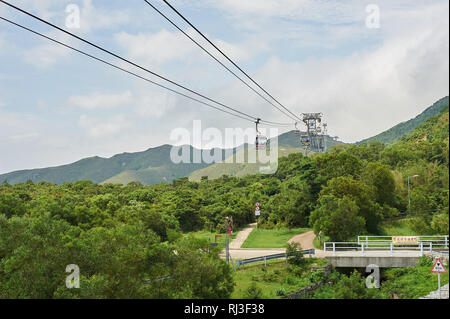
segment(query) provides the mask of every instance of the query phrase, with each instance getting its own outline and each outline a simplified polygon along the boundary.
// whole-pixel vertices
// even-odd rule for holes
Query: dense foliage
[[[334,271],[329,278],[329,285],[323,286],[314,292],[313,296],[307,298],[320,299],[416,299],[428,295],[430,292],[438,289],[438,279],[436,274],[429,272],[433,265],[433,259],[427,256],[423,256],[416,267],[381,269],[380,276],[380,284],[379,289],[375,288],[367,288],[366,283],[367,279],[366,274],[355,270],[351,273],[347,275]],[[441,275],[441,285],[447,284],[449,280],[448,273]]]
[[[253,175],[240,178],[224,176],[215,180],[204,179],[200,182],[191,182],[186,178],[176,179],[173,183],[146,186],[134,181],[125,186],[112,184],[99,185],[89,181],[81,181],[59,185],[44,182],[0,185],[0,298],[92,298],[96,297],[119,298],[225,298],[230,296],[234,285],[230,267],[219,258],[217,250],[210,250],[207,242],[184,236],[183,233],[204,229],[219,232],[225,231],[224,220],[226,216],[232,217],[235,229],[255,221],[254,202],[261,202],[261,226],[266,228],[283,227],[313,227],[317,234],[320,230],[332,240],[343,241],[362,233],[377,233],[381,222],[408,210],[416,216],[413,226],[418,233],[448,233],[448,149],[448,106],[445,111],[427,120],[409,136],[389,147],[379,143],[337,146],[326,153],[307,157],[301,154],[291,154],[280,159],[277,172],[273,175]],[[87,289],[71,290],[65,289],[65,267],[70,264],[79,265],[81,273],[81,284]],[[407,177],[416,174],[420,176],[411,181],[411,206],[408,207]]]

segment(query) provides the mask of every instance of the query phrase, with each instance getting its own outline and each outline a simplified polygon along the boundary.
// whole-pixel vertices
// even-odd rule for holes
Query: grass
[[[242,248],[285,248],[288,240],[294,236],[305,232],[311,230],[310,228],[304,228],[282,229],[263,229],[259,228],[252,231],[244,243],[243,242]]]
[[[184,235],[188,236],[186,235],[191,235],[199,239],[203,239],[213,243],[215,242],[215,235],[221,235],[222,237],[217,238],[217,242],[220,244],[225,244],[226,235],[227,234],[223,233],[218,234],[218,233],[205,230],[200,230],[202,231],[190,232]],[[231,240],[235,238],[237,234],[241,229],[235,229],[232,234],[230,242],[231,242]]]
[[[388,236],[404,236],[421,235],[412,230],[409,224],[410,219],[400,219],[402,220],[388,221],[382,223],[381,228],[381,235]]]
[[[305,266],[301,267],[295,266],[288,264],[283,260],[277,261],[269,261],[267,267],[263,264],[253,264],[245,266],[245,270],[239,269],[234,273],[234,277],[236,284],[235,288],[231,296],[232,299],[248,299],[247,290],[253,283],[262,290],[261,298],[266,299],[275,299],[280,298],[284,295],[294,292],[305,286],[311,285],[310,267],[324,266],[328,263],[325,260],[313,258],[307,258],[305,261]]]
[[[313,241],[313,244],[316,249],[318,249],[323,250],[324,248],[324,242],[325,242],[329,241],[329,237],[325,236],[323,236],[321,244],[318,237],[315,237]]]

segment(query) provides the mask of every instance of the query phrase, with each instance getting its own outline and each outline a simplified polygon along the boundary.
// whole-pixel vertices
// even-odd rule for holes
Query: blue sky
[[[376,134],[414,116],[438,99],[448,94],[449,81],[448,1],[415,1],[409,0],[387,1],[265,0],[172,0],[171,3],[270,92],[294,112],[323,112],[331,134],[339,136],[346,142],[353,142]],[[248,127],[248,123],[189,101],[60,47],[0,20],[0,174],[15,170],[66,164],[88,156],[111,156],[118,153],[140,151],[166,143],[173,143],[169,137],[172,130],[179,127],[191,128],[193,120],[201,120],[204,128]],[[65,27],[67,4],[77,4],[80,9],[80,28],[71,31],[189,87],[250,114],[273,121],[286,122],[291,121],[264,101],[229,74],[141,0],[124,1],[112,0],[9,0],[14,4],[50,21],[58,26]],[[0,15],[115,63],[124,64],[1,4]],[[203,44],[205,42],[159,0],[150,1]],[[366,27],[367,8],[372,3],[380,9],[380,28]]]

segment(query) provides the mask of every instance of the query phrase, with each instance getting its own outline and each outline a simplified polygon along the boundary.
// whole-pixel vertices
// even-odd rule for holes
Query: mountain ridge
[[[132,181],[136,181],[146,184],[168,183],[177,178],[201,174],[196,172],[214,165],[220,165],[220,163],[191,163],[174,164],[170,160],[170,150],[173,146],[168,143],[142,151],[131,153],[127,152],[116,154],[108,158],[96,156],[81,159],[73,163],[44,168],[19,170],[0,175],[0,183],[7,182],[11,184],[23,183],[29,180],[34,182],[45,181],[57,184],[82,180],[90,180],[97,183],[113,183],[126,184]],[[448,103],[449,96],[445,96],[426,109],[414,118],[398,124],[390,129],[372,137],[361,141],[354,144],[378,141],[391,144],[410,134],[415,128],[432,116],[438,114]],[[280,153],[285,155],[302,150],[299,140],[294,131],[290,131],[278,136],[278,146],[284,150]],[[254,171],[239,164],[232,169],[234,173],[245,174]],[[326,141],[327,148],[335,145],[344,143],[327,136]],[[233,155],[238,151],[249,148],[251,144],[244,144],[231,150]],[[225,153],[231,149],[215,149],[222,151],[222,158],[225,159]],[[189,145],[192,157],[193,150],[199,150]],[[207,171],[213,171],[212,167]]]
[[[403,137],[407,136],[414,131],[414,129],[424,122],[429,118],[439,113],[444,108],[449,105],[449,96],[445,96],[432,104],[419,114],[413,118],[403,122],[399,123],[391,128],[380,133],[374,136],[367,138],[355,143],[356,144],[375,142],[380,142],[386,144],[391,144],[399,140]]]

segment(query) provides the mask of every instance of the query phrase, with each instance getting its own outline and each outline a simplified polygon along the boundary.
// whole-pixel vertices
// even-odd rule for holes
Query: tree
[[[313,227],[316,235],[321,229],[325,235],[329,236],[331,241],[345,241],[355,235],[363,233],[365,222],[364,218],[358,215],[359,208],[356,204],[350,197],[346,196],[342,198],[338,198],[333,195],[325,195],[320,198],[318,206],[315,211],[312,212],[310,222]]]
[[[339,177],[329,180],[327,184],[322,190],[320,194],[321,197],[325,195],[332,195],[338,198],[342,198],[345,196],[349,197],[355,203],[358,208],[357,215],[364,218],[367,231],[373,233],[377,233],[379,224],[383,218],[381,206],[375,201],[376,192],[373,186],[369,186],[364,183],[349,176],[342,176],[344,177]]]
[[[235,284],[233,278],[231,267],[223,260],[219,258],[218,251],[210,251],[207,242],[188,237],[177,243],[176,252],[176,263],[175,267],[171,273],[173,280],[169,283],[172,287],[172,293],[175,298],[195,298],[208,299],[229,298]]]
[[[315,158],[319,172],[326,181],[330,179],[342,176],[351,176],[355,177],[359,175],[362,168],[362,162],[355,156],[347,152],[341,152],[339,153],[326,153],[322,155]]]
[[[395,197],[394,195],[395,191],[395,182],[394,177],[388,166],[381,164],[377,162],[373,162],[367,164],[362,171],[361,180],[366,184],[373,187],[375,191],[375,198],[376,202],[382,206],[385,204],[392,206],[394,205]]]

